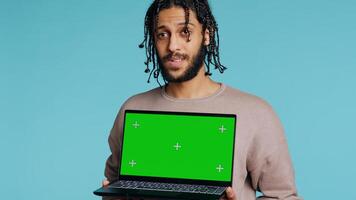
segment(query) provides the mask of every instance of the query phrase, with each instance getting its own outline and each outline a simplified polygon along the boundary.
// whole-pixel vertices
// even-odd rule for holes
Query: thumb
[[[111,183],[106,179],[105,178],[102,182],[102,186],[104,187],[109,185]]]
[[[228,200],[236,200],[236,196],[235,193],[231,187],[228,187],[226,191],[226,196]]]

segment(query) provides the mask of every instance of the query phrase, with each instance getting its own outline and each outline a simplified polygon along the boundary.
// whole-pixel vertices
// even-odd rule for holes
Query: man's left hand
[[[220,199],[221,200],[238,200],[236,199],[236,195],[235,193],[231,187],[229,187],[227,188],[225,193],[226,193],[224,198]]]

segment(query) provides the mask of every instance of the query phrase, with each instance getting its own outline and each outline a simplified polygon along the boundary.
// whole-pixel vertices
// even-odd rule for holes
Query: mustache
[[[179,53],[170,53],[166,55],[162,58],[162,61],[166,62],[167,61],[174,59],[182,59],[180,60],[188,59],[189,57],[188,55]]]

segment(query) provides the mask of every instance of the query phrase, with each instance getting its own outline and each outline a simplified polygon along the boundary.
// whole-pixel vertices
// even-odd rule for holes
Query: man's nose
[[[177,52],[175,51],[180,50],[180,42],[178,37],[174,35],[173,34],[170,38],[169,44],[168,49],[169,47],[169,51],[173,52]]]

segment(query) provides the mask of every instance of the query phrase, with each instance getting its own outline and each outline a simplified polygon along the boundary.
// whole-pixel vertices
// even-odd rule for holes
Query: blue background
[[[55,0],[0,0],[0,159],[0,199],[35,199],[39,200],[86,199],[100,199],[91,193],[102,183],[105,159],[109,153],[107,138],[117,112],[123,101],[132,95],[157,86],[155,82],[146,84],[147,76],[144,72],[144,51],[136,47],[143,40],[143,17],[150,1],[88,0],[83,1]],[[229,85],[257,95],[267,100],[276,110],[284,125],[295,169],[299,193],[306,199],[356,199],[354,191],[356,174],[355,148],[356,80],[356,2],[352,0],[329,1],[321,0],[211,0],[212,6],[220,28],[222,62],[229,68],[223,76],[214,71],[213,78]]]

